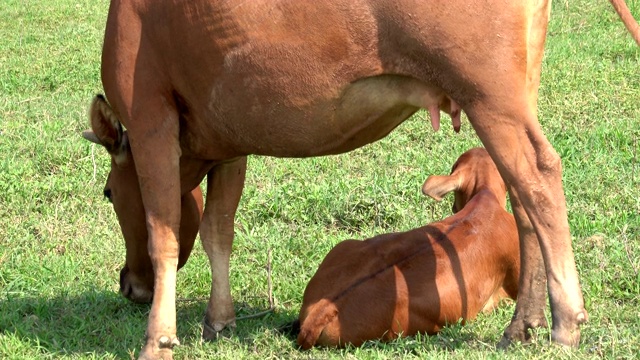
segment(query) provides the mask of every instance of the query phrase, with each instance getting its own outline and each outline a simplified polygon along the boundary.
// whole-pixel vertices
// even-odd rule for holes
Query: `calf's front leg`
[[[207,193],[204,214],[200,229],[201,240],[205,251],[209,259],[212,273],[212,280],[210,297],[203,323],[203,330],[202,337],[206,340],[214,340],[222,330],[228,327],[235,327],[235,313],[230,292],[229,275],[229,269],[230,257],[234,235],[234,220],[239,201],[243,190],[246,172],[247,157],[242,157],[230,162],[226,162],[215,166],[207,175]]]

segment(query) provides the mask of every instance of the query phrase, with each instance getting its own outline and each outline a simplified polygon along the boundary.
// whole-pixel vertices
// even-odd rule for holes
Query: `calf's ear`
[[[452,191],[458,190],[461,186],[462,180],[457,174],[451,174],[453,175],[445,176],[433,175],[429,176],[423,185],[422,190],[423,194],[429,196],[437,201],[441,201],[444,196],[448,193]]]
[[[93,100],[89,109],[89,115],[91,130],[83,131],[82,136],[86,139],[90,141],[104,146],[109,153],[116,158],[121,154],[124,149],[123,132],[123,127],[110,106],[102,95],[97,95]]]

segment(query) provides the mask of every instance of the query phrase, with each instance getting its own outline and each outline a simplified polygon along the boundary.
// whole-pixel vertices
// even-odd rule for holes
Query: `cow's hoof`
[[[235,320],[233,320],[227,323],[220,322],[216,322],[212,324],[207,320],[206,315],[203,321],[203,327],[202,338],[206,341],[213,341],[218,339],[221,337],[228,337],[232,334],[236,327]]]
[[[515,317],[505,331],[502,338],[499,342],[497,346],[500,349],[507,349],[513,342],[520,342],[527,345],[531,340],[531,335],[529,331],[531,329],[542,327],[547,327],[547,321],[543,315],[526,320],[516,318]]]
[[[577,328],[571,330],[563,329],[556,329],[552,330],[552,341],[560,345],[571,347],[578,347],[580,340],[580,331],[579,327],[575,327]]]
[[[558,344],[571,347],[578,347],[580,340],[580,325],[588,321],[588,313],[584,309],[573,316],[573,321],[557,321],[554,318],[551,337],[552,341]]]
[[[140,354],[138,358],[140,360],[173,360],[172,351],[174,346],[180,345],[179,340],[175,337],[162,336],[156,341],[150,340],[148,339]]]
[[[137,360],[173,360],[172,349],[155,349],[155,351],[146,345],[142,350]]]
[[[508,328],[504,332],[503,336],[497,345],[498,349],[506,350],[511,344],[515,342],[519,342],[525,344],[530,342],[531,336],[527,329],[524,326],[524,322],[519,323],[523,326],[516,327],[513,321]]]
[[[578,347],[580,340],[580,330],[579,326],[587,321],[588,321],[588,315],[585,309],[575,317],[575,321],[567,323],[560,323],[562,322],[554,323],[552,330],[552,341],[561,345],[572,347]]]

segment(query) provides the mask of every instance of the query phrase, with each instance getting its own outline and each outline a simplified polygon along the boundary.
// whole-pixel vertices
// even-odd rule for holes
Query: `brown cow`
[[[499,1],[334,0],[330,1],[228,0],[155,1],[147,0],[111,0],[102,55],[102,82],[114,114],[128,130],[128,139],[112,121],[104,124],[114,143],[106,143],[115,162],[130,151],[135,162],[148,230],[148,249],[154,272],[154,283],[141,284],[131,265],[120,281],[123,288],[143,286],[154,291],[142,358],[171,358],[176,338],[175,284],[178,262],[181,197],[207,177],[207,195],[200,235],[212,267],[212,289],[204,323],[203,338],[212,339],[222,328],[234,325],[235,314],[230,294],[228,273],[235,211],[243,188],[247,154],[258,154],[285,157],[307,157],[345,152],[380,139],[420,108],[429,109],[437,129],[439,108],[453,115],[455,129],[459,127],[459,108],[464,110],[507,184],[518,227],[522,253],[520,291],[515,314],[503,337],[505,343],[528,338],[528,329],[545,324],[545,275],[549,280],[548,287],[553,319],[552,339],[562,344],[577,345],[580,337],[579,325],[587,319],[574,260],[561,181],[561,160],[544,135],[537,120],[537,93],[551,0],[519,2]],[[133,182],[117,186],[139,186]]]
[[[423,193],[438,200],[451,191],[455,192],[454,215],[442,220],[410,231],[380,235],[364,241],[348,240],[340,243],[329,252],[306,287],[299,318],[300,333],[297,342],[304,350],[316,345],[325,346],[361,345],[364,341],[378,339],[386,340],[423,333],[434,334],[448,323],[474,319],[480,311],[490,312],[504,297],[517,298],[520,266],[517,228],[513,216],[505,210],[507,188],[488,154],[483,148],[475,148],[464,153],[454,165],[450,176],[429,176],[423,187]]]

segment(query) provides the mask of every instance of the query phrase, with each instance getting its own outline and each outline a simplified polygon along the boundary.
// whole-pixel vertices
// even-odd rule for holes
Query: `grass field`
[[[540,329],[532,344],[515,346],[505,353],[494,348],[513,312],[512,303],[465,326],[452,326],[437,336],[409,338],[386,344],[371,342],[358,349],[298,351],[291,340],[275,330],[298,315],[303,288],[326,253],[339,241],[417,227],[449,215],[450,198],[439,204],[420,196],[420,185],[430,173],[447,173],[458,155],[479,143],[467,122],[457,136],[448,124],[434,134],[421,112],[381,142],[344,155],[300,160],[251,157],[246,189],[239,208],[231,272],[232,291],[239,316],[254,313],[267,307],[267,250],[273,253],[272,277],[277,310],[261,318],[239,322],[236,331],[228,338],[207,344],[200,341],[201,323],[209,290],[208,262],[199,244],[178,278],[178,335],[183,345],[175,349],[175,359],[297,358],[301,359],[490,358],[570,359],[577,358],[636,358],[640,352],[640,53],[606,0],[555,1],[544,63],[539,116],[547,135],[563,158],[565,187],[574,247],[590,321],[582,329],[582,344],[575,350],[549,346],[549,329]],[[124,261],[123,241],[112,209],[101,193],[110,166],[105,151],[81,139],[80,132],[87,127],[86,109],[93,95],[101,91],[99,75],[101,45],[108,2],[80,0],[32,1],[3,0],[0,10],[0,359],[103,359],[135,357],[142,345],[149,307],[132,304],[118,294],[118,272]],[[636,17],[640,17],[640,1],[628,0]]]

